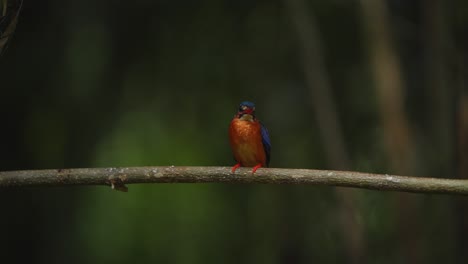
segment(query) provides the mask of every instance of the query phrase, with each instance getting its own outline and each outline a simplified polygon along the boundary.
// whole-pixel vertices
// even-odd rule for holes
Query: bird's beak
[[[254,110],[250,108],[246,108],[245,110],[239,112],[239,115],[246,115],[244,114],[252,115],[253,111]]]
[[[254,119],[253,114],[253,109],[247,108],[245,110],[241,111],[238,112],[238,116],[240,119],[248,121],[252,121]]]

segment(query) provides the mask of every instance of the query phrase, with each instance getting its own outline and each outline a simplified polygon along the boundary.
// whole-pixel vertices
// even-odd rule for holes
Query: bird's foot
[[[257,164],[254,168],[253,166],[252,173],[253,175],[257,170],[258,169],[263,166],[261,165],[263,164]]]
[[[242,164],[238,163],[232,167],[231,172],[234,173],[235,173],[236,169],[240,167],[241,165]]]

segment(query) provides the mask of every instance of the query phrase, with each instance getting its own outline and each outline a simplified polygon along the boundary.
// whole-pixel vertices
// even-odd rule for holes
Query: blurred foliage
[[[272,140],[272,167],[332,169],[324,158],[324,148],[312,110],[309,91],[304,82],[300,51],[290,19],[282,1],[55,1],[25,1],[14,38],[0,60],[2,132],[0,170],[82,167],[184,165],[191,166],[233,166],[227,138],[227,127],[241,100],[256,102],[258,116],[269,128]],[[351,262],[346,253],[335,191],[331,187],[203,184],[131,185],[129,193],[120,193],[104,187],[77,187],[10,189],[0,191],[1,225],[0,252],[4,263],[145,263],[270,263]],[[384,148],[373,79],[369,65],[366,39],[358,1],[311,1],[308,11],[316,16],[323,43],[327,70],[341,119],[344,136],[355,170],[372,172],[391,173]],[[438,177],[453,176],[453,156],[437,142],[455,142],[434,132],[436,121],[447,117],[434,115],[433,108],[439,97],[423,84],[429,74],[423,66],[437,63],[425,49],[430,31],[420,13],[427,1],[389,0],[388,4],[392,28],[406,84],[405,107],[416,136],[417,153],[421,156],[417,174]],[[412,233],[416,242],[411,249],[419,252],[421,263],[462,263],[467,239],[458,235],[458,215],[454,205],[461,197],[418,195],[415,220],[420,227]],[[407,249],[402,248],[393,193],[354,190],[358,209],[348,218],[354,218],[363,226],[367,256],[358,263],[405,263]],[[443,23],[448,49],[437,50],[450,60],[459,56],[466,59],[467,2],[455,1],[444,5]],[[442,81],[449,85],[453,75],[448,74]]]
[[[5,0],[1,0],[0,3],[0,55],[4,53],[13,34],[15,30],[22,4],[22,0],[17,0],[11,1]]]

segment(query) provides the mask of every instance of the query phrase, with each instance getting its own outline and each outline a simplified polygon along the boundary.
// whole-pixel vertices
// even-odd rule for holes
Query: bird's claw
[[[232,167],[231,172],[234,173],[235,173],[235,172],[237,169],[238,168],[242,165],[239,163],[238,163]]]
[[[262,164],[257,164],[254,168],[253,166],[252,173],[253,175],[257,170],[258,169],[262,167]]]

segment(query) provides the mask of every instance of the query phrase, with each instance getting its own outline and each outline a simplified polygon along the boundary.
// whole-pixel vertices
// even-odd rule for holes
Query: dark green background
[[[155,1],[57,1],[25,1],[15,35],[8,49],[0,59],[1,117],[0,170],[91,167],[187,165],[192,166],[230,166],[234,164],[228,143],[227,128],[241,100],[256,102],[257,115],[270,130],[272,142],[272,167],[334,169],[323,152],[327,147],[321,138],[313,104],[311,89],[305,82],[301,45],[285,1]],[[466,198],[440,195],[407,195],[405,199],[414,207],[407,216],[397,193],[352,189],[353,210],[344,212],[335,188],[312,186],[199,184],[148,184],[129,186],[129,193],[116,192],[107,187],[68,187],[0,189],[0,257],[2,263],[377,263],[465,263],[468,241],[463,208]],[[327,74],[351,162],[351,170],[381,173],[397,173],[438,177],[457,177],[457,105],[461,90],[466,88],[466,79],[468,8],[467,1],[387,1],[389,24],[395,50],[401,63],[405,115],[410,125],[418,158],[415,171],[398,171],[390,166],[383,138],[384,133],[369,52],[369,42],[359,0],[308,1],[306,12],[316,19]],[[343,229],[349,221],[360,225],[361,249],[354,255],[346,242],[353,230]],[[436,85],[430,85],[433,67],[445,72]],[[442,48],[430,49],[435,40]]]

